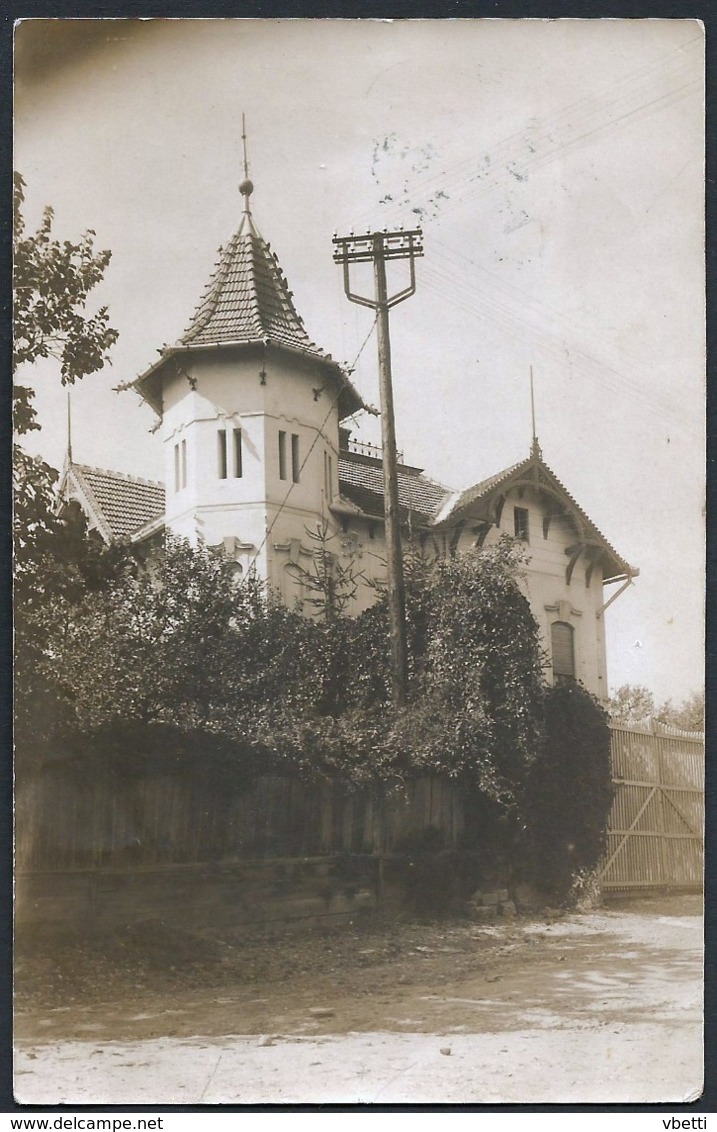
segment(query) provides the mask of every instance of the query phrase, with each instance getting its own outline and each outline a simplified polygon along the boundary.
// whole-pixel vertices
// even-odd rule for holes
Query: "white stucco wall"
[[[256,558],[256,567],[269,584],[284,592],[285,553],[281,548],[298,539],[307,544],[306,527],[313,530],[327,511],[327,491],[334,497],[338,491],[338,416],[335,390],[321,367],[282,355],[226,351],[220,354],[181,355],[183,374],[164,379],[162,437],[165,451],[166,513],[168,528],[194,542],[200,537],[209,545],[236,539],[235,558],[245,567]],[[176,452],[186,445],[186,483],[176,488]],[[220,476],[219,431],[226,432],[227,477]],[[241,476],[236,474],[233,430],[241,430]],[[279,432],[285,433],[285,479],[280,477]],[[298,483],[293,478],[292,437],[298,437]],[[331,455],[332,483],[327,485],[327,455]]]
[[[514,489],[507,492],[498,527],[492,526],[483,544],[490,547],[504,534],[515,536],[514,508],[519,507],[528,511],[529,540],[523,544],[527,560],[525,590],[534,616],[540,627],[549,662],[552,622],[564,621],[573,626],[576,678],[601,701],[608,697],[603,618],[598,618],[597,613],[604,601],[601,567],[595,562],[587,585],[590,562],[583,553],[576,561],[569,585],[566,576],[570,558],[564,551],[579,540],[576,531],[567,518],[552,514],[546,537],[543,528],[543,517],[556,509],[550,497],[529,488]],[[459,552],[467,551],[475,542],[476,536],[471,528],[476,524],[468,517],[458,545]],[[547,668],[548,679],[553,680],[552,667]]]

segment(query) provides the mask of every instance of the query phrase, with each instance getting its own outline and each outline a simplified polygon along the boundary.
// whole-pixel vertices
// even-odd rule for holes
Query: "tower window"
[[[298,483],[300,474],[300,463],[299,436],[296,434],[292,434],[291,439],[292,478],[294,483]]]
[[[325,451],[324,456],[325,486],[325,491],[327,500],[330,504],[333,498],[333,460],[331,455]]]
[[[227,439],[226,430],[223,428],[218,430],[217,437],[218,473],[220,479],[227,479]]]
[[[235,478],[242,478],[243,472],[242,430],[238,428],[233,429],[234,447],[234,474]]]
[[[287,476],[287,470],[286,431],[279,431],[278,436],[279,479],[286,480]]]
[[[555,683],[562,683],[576,679],[575,678],[574,628],[568,623],[559,621],[551,624],[551,645],[553,672]]]
[[[529,543],[529,514],[528,509],[520,507],[514,507],[514,533],[516,538]]]

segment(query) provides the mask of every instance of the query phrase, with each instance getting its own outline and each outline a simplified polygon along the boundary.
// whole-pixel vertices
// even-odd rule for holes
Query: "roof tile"
[[[261,340],[300,351],[323,360],[332,360],[310,338],[294,306],[287,282],[275,256],[257,231],[250,217],[245,216],[239,229],[221,252],[208,285],[191,321],[178,346],[213,346]]]
[[[146,524],[165,515],[165,489],[163,484],[119,473],[82,465],[73,465],[72,470],[80,486],[89,497],[89,502],[95,505],[110,531],[112,538],[120,540],[128,538]]]
[[[384,515],[383,466],[378,460],[352,453],[342,452],[339,462],[340,493],[368,514],[380,517]],[[397,475],[398,481],[399,507],[405,515],[414,514],[419,520],[428,521],[433,518],[450,492],[446,487],[429,479],[417,470],[399,466]]]

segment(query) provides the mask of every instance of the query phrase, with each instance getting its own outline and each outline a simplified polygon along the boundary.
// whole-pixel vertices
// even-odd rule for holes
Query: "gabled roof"
[[[135,387],[160,415],[162,410],[161,389],[161,371],[168,358],[192,350],[250,346],[287,351],[318,363],[329,373],[339,388],[338,412],[342,419],[363,407],[363,401],[338,363],[311,340],[294,306],[292,294],[275,255],[256,229],[251,214],[247,209],[237,231],[226,246],[221,248],[210,279],[188,327],[175,345],[164,349],[159,360],[134,382]]]
[[[75,497],[79,499],[88,517],[107,543],[131,538],[137,531],[158,519],[163,519],[165,508],[165,489],[164,484],[124,474],[72,463],[64,474],[60,490],[64,499]]]
[[[539,448],[535,442],[528,457],[448,499],[434,519],[435,525],[440,527],[451,526],[462,519],[470,509],[475,516],[494,521],[496,510],[508,490],[515,487],[530,487],[549,496],[554,500],[555,512],[566,516],[575,528],[578,542],[601,550],[603,555],[603,574],[606,581],[612,578],[637,575],[639,571],[631,566],[618,554],[544,460]]]
[[[503,496],[512,488],[530,487],[551,497],[554,502],[553,514],[566,516],[576,529],[576,546],[590,546],[601,553],[604,581],[637,575],[639,571],[628,564],[615,550],[544,461],[536,449],[529,457],[461,492],[454,492],[424,475],[420,469],[404,465],[398,466],[399,507],[403,521],[437,529],[453,528],[469,515],[496,523]],[[124,539],[142,540],[162,527],[165,507],[165,486],[158,482],[72,463],[64,474],[60,490],[64,498],[78,497],[87,515],[107,542]],[[376,457],[342,450],[339,461],[339,485],[341,500],[366,516],[384,520],[383,463]]]
[[[383,470],[381,461],[373,457],[342,451],[339,461],[339,484],[341,495],[369,515],[384,518]],[[403,518],[414,516],[421,523],[430,522],[442,504],[450,495],[449,489],[423,475],[420,469],[399,465],[397,474],[398,482],[399,506]]]

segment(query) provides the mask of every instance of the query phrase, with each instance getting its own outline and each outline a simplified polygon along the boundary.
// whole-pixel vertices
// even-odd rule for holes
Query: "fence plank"
[[[608,828],[608,845],[600,872],[600,883],[604,888],[623,889],[657,887],[701,887],[703,879],[704,779],[704,740],[698,734],[681,734],[674,729],[643,729],[615,726],[611,728],[611,756],[615,793]]]

